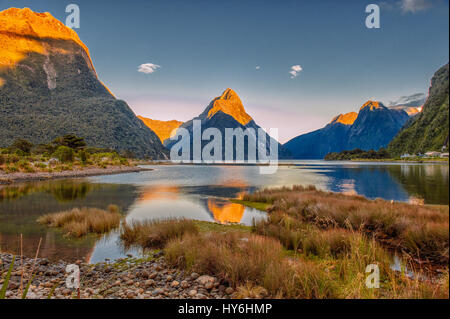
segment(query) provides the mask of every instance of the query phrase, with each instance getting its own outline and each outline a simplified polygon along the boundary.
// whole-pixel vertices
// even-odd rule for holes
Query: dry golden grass
[[[295,242],[297,250],[286,250],[277,238],[236,231],[226,232],[217,230],[206,232],[199,232],[195,222],[187,220],[163,220],[157,221],[136,222],[123,228],[121,238],[130,245],[140,245],[144,247],[164,247],[166,261],[172,266],[189,271],[212,275],[236,288],[235,298],[381,298],[448,298],[448,269],[442,277],[435,277],[431,280],[424,280],[419,276],[414,279],[391,269],[391,257],[374,239],[370,239],[357,232],[344,229],[321,229],[314,225],[308,225],[296,230],[298,238]],[[366,266],[373,263],[379,266],[381,289],[371,289],[366,287]],[[282,219],[277,221],[285,227],[280,229],[286,233],[298,226],[295,219],[278,214]]]
[[[278,241],[273,239],[254,235],[244,236],[238,233],[212,233],[202,236],[190,235],[170,241],[165,249],[167,261],[175,266],[197,272],[210,274],[224,279],[235,287],[241,287],[237,296],[245,297],[257,293],[248,287],[256,287],[260,295],[263,288],[271,296],[290,298],[336,298],[333,280],[319,267],[312,263],[290,263],[288,258],[284,256],[282,247]]]
[[[119,227],[122,216],[119,212],[117,206],[110,205],[107,211],[94,208],[82,208],[80,209],[76,208],[69,211],[62,212],[44,215],[40,217],[37,221],[42,224],[51,227],[62,228],[66,234],[76,237],[80,237],[89,233],[104,234],[115,228]]]
[[[134,221],[130,224],[124,223],[122,227],[120,237],[125,246],[129,246],[138,245],[144,248],[161,248],[170,240],[174,238],[180,238],[185,234],[198,234],[198,229],[194,222],[190,220],[180,219],[170,219],[168,220],[156,220]]]
[[[316,190],[313,186],[305,187],[295,186],[291,188],[284,188],[264,190],[253,194],[243,196],[245,201],[261,202],[272,204],[268,212],[271,216],[270,221],[256,226],[256,231],[279,239],[288,248],[292,248],[292,241],[295,242],[296,232],[306,224],[311,224],[323,229],[346,229],[367,234],[386,244],[408,253],[417,258],[426,259],[439,264],[448,264],[449,256],[449,211],[448,206],[435,207],[414,205],[403,203],[393,203],[383,200],[369,200],[359,196],[351,196]]]

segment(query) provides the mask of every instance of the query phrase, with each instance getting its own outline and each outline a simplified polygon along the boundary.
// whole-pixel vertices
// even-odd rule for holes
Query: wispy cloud
[[[258,65],[257,67],[256,65],[256,70],[260,70],[261,68],[262,67]]]
[[[433,6],[433,4],[431,0],[401,0],[400,6],[403,13],[415,13],[426,10]]]
[[[291,79],[296,78],[301,71],[303,70],[301,66],[299,65],[294,65],[293,67],[292,65],[290,72],[289,70],[289,74],[291,74]]]
[[[408,106],[415,107],[423,105],[426,99],[426,94],[422,93],[417,93],[409,95],[400,97],[394,101],[389,101],[389,105],[392,106]]]
[[[138,68],[138,72],[144,73],[147,74],[151,74],[155,72],[156,70],[161,68],[161,66],[151,63],[147,63],[140,65]]]
[[[410,13],[414,14],[419,12],[424,11],[432,7],[433,7],[434,3],[438,2],[440,0],[400,0],[396,1],[382,1],[378,4],[383,10],[392,11],[400,11],[404,14]]]

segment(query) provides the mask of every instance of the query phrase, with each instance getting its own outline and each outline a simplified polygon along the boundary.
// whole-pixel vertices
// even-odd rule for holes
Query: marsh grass
[[[277,238],[289,249],[293,249],[293,244],[306,224],[313,225],[323,230],[332,229],[341,229],[355,231],[375,238],[380,242],[412,255],[417,259],[428,260],[440,264],[448,264],[449,256],[449,206],[439,206],[435,207],[414,205],[403,203],[394,203],[379,199],[375,200],[369,200],[361,196],[353,196],[321,191],[312,186],[307,187],[295,186],[291,188],[268,189],[244,196],[243,200],[271,204],[268,210],[270,216],[269,221],[260,223],[254,226],[254,230],[258,233]],[[343,244],[337,231],[327,234]]]
[[[246,236],[236,232],[211,233],[200,236],[196,235],[189,235],[170,241],[165,248],[166,258],[170,264],[191,271],[210,274],[222,278],[235,287],[240,287],[238,295],[255,297],[263,291],[267,291],[270,296],[289,298],[330,298],[337,297],[333,281],[324,271],[312,263],[307,262],[291,263],[284,255],[282,246],[278,241],[270,238],[250,234]]]
[[[123,223],[121,230],[120,237],[125,246],[130,246],[137,245],[146,248],[162,248],[170,239],[179,238],[186,234],[197,234],[199,230],[194,221],[182,219],[170,219],[168,220],[156,220],[134,221],[130,223]]]
[[[40,217],[37,221],[41,224],[61,229],[68,235],[76,237],[81,237],[90,233],[101,234],[106,233],[115,228],[119,227],[122,216],[116,206],[110,205],[107,211],[95,208],[83,208],[79,209],[77,208],[67,211],[45,215]]]

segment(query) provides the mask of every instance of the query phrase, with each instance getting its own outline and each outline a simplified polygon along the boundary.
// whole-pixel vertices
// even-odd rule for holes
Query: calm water
[[[252,220],[264,218],[265,214],[256,210],[227,202],[227,198],[238,197],[242,194],[266,187],[287,186],[298,184],[306,185],[313,184],[319,188],[333,191],[360,194],[370,198],[383,198],[389,200],[423,202],[429,204],[449,204],[449,165],[425,164],[331,163],[316,161],[299,161],[289,166],[280,166],[276,174],[270,175],[260,175],[258,166],[146,166],[155,170],[137,173],[94,177],[83,179],[59,180],[0,187],[0,250],[18,254],[20,245],[19,236],[23,233],[24,249],[25,255],[34,256],[40,237],[42,241],[40,256],[52,259],[64,259],[68,260],[83,259],[95,262],[122,257],[127,254],[140,255],[138,250],[125,251],[120,245],[117,232],[113,232],[100,239],[93,236],[77,240],[65,238],[57,231],[45,228],[36,223],[36,219],[43,214],[62,211],[76,207],[90,207],[105,208],[112,203],[119,206],[127,221],[176,217],[185,217],[199,220],[251,224]]]

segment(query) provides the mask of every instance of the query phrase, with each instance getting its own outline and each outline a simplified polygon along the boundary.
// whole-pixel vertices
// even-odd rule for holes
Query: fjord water
[[[236,198],[245,193],[268,187],[312,184],[321,189],[352,194],[360,194],[372,199],[376,198],[417,203],[449,205],[449,166],[440,164],[330,162],[317,161],[291,161],[282,163],[274,175],[261,175],[258,166],[220,166],[160,165],[144,166],[154,170],[135,173],[66,180],[59,180],[18,184],[0,187],[0,250],[18,254],[20,250],[20,234],[23,234],[24,255],[34,256],[40,237],[42,241],[40,256],[55,260],[61,259],[68,260],[84,259],[95,262],[118,258],[131,254],[135,256],[141,253],[135,249],[126,251],[120,244],[117,230],[100,238],[92,236],[80,239],[65,238],[59,231],[39,225],[36,221],[39,216],[78,207],[95,207],[105,209],[111,204],[118,205],[126,221],[150,219],[184,218],[225,223],[239,223],[250,225],[253,219],[265,218],[265,213],[229,202],[227,198]]]

